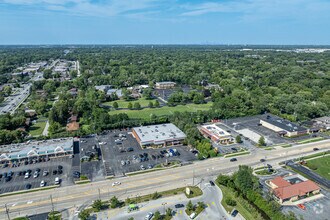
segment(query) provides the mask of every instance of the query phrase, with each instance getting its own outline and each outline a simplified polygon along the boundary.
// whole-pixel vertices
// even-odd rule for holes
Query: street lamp
[[[165,205],[168,203],[165,202],[163,203],[162,204],[164,208],[164,214],[166,214]]]

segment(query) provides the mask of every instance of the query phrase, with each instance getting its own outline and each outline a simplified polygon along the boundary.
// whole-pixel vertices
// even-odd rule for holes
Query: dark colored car
[[[53,175],[55,175],[57,174],[57,170],[53,170],[52,174],[53,172]]]
[[[5,182],[9,182],[12,178],[11,176],[7,176],[6,178],[5,176]]]
[[[31,169],[27,169],[29,170],[25,171],[31,174],[32,170]]]
[[[127,149],[127,152],[131,152],[135,150],[131,147]]]
[[[236,216],[238,213],[239,212],[235,209],[232,213],[231,216],[236,217]]]
[[[177,204],[176,203],[175,208],[183,208],[184,206],[184,204]]]
[[[260,162],[265,162],[267,160],[264,159],[260,159]]]
[[[80,172],[76,171],[73,172],[73,177],[76,178],[80,178]]]
[[[230,162],[234,162],[238,160],[236,158],[232,158],[231,157]]]
[[[25,187],[27,189],[31,189],[31,184],[26,184]]]
[[[215,186],[215,183],[213,181],[209,181],[209,182],[211,186]]]
[[[58,174],[62,174],[63,172],[62,168],[61,170],[60,168],[58,171]]]
[[[318,151],[320,149],[318,148],[313,148],[314,151]]]
[[[63,168],[63,166],[59,165],[58,168],[58,170],[62,170]]]
[[[36,171],[39,172],[41,171],[40,168],[37,168]]]
[[[154,159],[155,161],[156,157],[155,155],[154,155],[152,155],[152,159]]]

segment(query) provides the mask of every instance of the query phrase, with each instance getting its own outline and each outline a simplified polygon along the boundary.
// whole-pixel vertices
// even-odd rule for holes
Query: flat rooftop
[[[268,114],[261,116],[261,120],[262,120],[271,124],[284,130],[285,131],[293,132],[298,131],[306,131],[307,129],[294,123],[276,116]]]
[[[219,138],[230,136],[230,134],[226,131],[222,129],[215,124],[211,124],[209,125],[205,125],[201,127],[211,135],[215,136]]]
[[[155,144],[159,143],[163,143],[167,141],[181,140],[186,138],[186,135],[177,127],[173,124],[170,123],[166,124],[154,125],[137,127],[133,128],[133,129],[140,140],[141,144],[148,144],[155,143]]]
[[[7,153],[22,152],[26,150],[27,149],[31,149],[36,148],[44,150],[51,149],[56,148],[54,147],[60,146],[64,148],[65,149],[69,148],[73,146],[73,139],[74,138],[71,137],[67,138],[63,138],[47,140],[38,141],[34,141],[16,144],[2,145],[0,145],[0,154],[3,153]]]

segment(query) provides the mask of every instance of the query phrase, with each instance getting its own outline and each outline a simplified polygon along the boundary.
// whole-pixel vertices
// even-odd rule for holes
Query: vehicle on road
[[[183,208],[184,206],[184,204],[176,204],[175,207],[175,208],[179,209],[177,208]]]
[[[127,150],[127,152],[131,152],[135,150],[131,147],[130,146]]]
[[[234,162],[238,160],[236,158],[232,158],[231,157],[230,162]]]
[[[113,181],[112,186],[116,186],[121,185],[121,182],[114,182]]]
[[[147,220],[151,220],[154,215],[152,212],[149,212],[145,217],[144,219]]]
[[[318,148],[313,148],[313,151],[318,151],[320,149]]]
[[[194,219],[196,217],[196,213],[195,212],[193,213],[189,216],[191,218],[189,219]]]
[[[264,159],[260,159],[260,162],[265,162],[267,160]]]

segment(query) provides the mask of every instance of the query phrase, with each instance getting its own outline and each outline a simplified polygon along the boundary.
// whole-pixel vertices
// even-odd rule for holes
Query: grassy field
[[[166,106],[159,108],[147,108],[140,110],[120,110],[110,111],[109,114],[112,115],[121,113],[125,113],[131,118],[135,118],[150,119],[150,115],[153,114],[157,116],[170,115],[177,111],[178,112],[186,112],[184,111],[191,112],[195,112],[199,110],[203,111],[207,110],[211,107],[212,103],[210,102],[211,103],[201,104],[194,104],[180,105],[173,107]]]
[[[308,160],[307,162],[307,166],[311,168],[314,167],[318,168],[317,169],[313,171],[324,177],[330,180],[330,172],[329,168],[330,164],[330,157],[328,154],[327,156],[318,158],[316,159]]]
[[[320,141],[325,139],[322,137],[315,137],[317,138],[313,138],[305,140],[303,140],[296,143],[300,144],[303,144],[315,142]]]
[[[151,100],[146,100],[146,99],[142,97],[143,98],[141,98],[137,100],[127,101],[123,100],[119,100],[108,102],[102,103],[105,105],[109,106],[113,106],[113,103],[116,102],[117,102],[119,108],[128,108],[128,103],[131,102],[133,106],[135,102],[139,102],[142,108],[143,107],[148,107],[150,101],[154,103],[152,104],[155,104],[155,100],[157,99]]]
[[[42,121],[37,120],[37,123],[32,125],[29,129],[29,134],[32,136],[37,136],[42,135],[42,133],[46,125],[46,121],[42,120]]]

